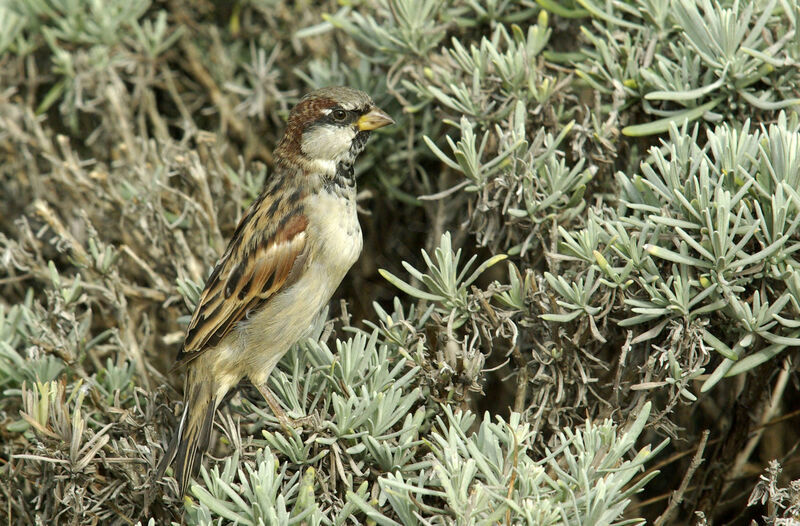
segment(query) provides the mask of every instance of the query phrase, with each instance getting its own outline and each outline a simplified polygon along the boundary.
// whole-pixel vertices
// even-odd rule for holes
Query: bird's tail
[[[180,496],[184,495],[190,479],[199,470],[199,461],[208,447],[215,411],[218,405],[214,393],[213,385],[208,382],[193,382],[191,371],[187,380],[184,410],[179,425],[165,455],[160,462],[157,471],[156,478],[161,479],[171,463],[175,460],[175,477],[178,484]]]

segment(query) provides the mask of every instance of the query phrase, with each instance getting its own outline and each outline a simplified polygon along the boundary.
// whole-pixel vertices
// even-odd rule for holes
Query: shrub
[[[591,524],[727,522],[762,516],[769,525],[797,519],[794,411],[798,397],[795,363],[800,342],[800,233],[800,147],[797,8],[779,0],[506,1],[378,0],[315,4],[262,0],[228,3],[196,2],[11,0],[0,7],[0,424],[3,479],[0,507],[8,523],[199,524],[422,524],[475,523]],[[376,134],[356,166],[365,249],[313,336],[286,356],[269,383],[300,428],[285,432],[247,385],[217,414],[213,453],[184,502],[176,500],[174,479],[151,480],[180,410],[179,375],[168,372],[202,285],[240,218],[272,173],[272,153],[290,108],[307,90],[335,83],[364,89],[398,122]]]

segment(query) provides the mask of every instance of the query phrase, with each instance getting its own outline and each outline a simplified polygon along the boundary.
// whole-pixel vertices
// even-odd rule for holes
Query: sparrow
[[[274,172],[239,223],[227,247],[209,277],[195,309],[176,361],[176,367],[185,366],[184,408],[177,429],[156,473],[159,480],[173,461],[181,498],[199,466],[198,461],[207,450],[215,412],[230,391],[245,377],[257,387],[275,415],[285,423],[286,417],[266,384],[274,367],[296,342],[308,336],[315,321],[362,250],[362,235],[357,213],[353,163],[363,150],[372,130],[395,123],[365,92],[345,87],[327,87],[312,92],[303,97],[289,114],[286,130],[274,151]]]

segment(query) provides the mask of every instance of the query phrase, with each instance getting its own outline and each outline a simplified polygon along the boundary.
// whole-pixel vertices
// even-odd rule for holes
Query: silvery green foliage
[[[322,524],[324,516],[314,501],[314,468],[308,468],[304,477],[299,471],[289,478],[286,473],[288,464],[283,464],[268,450],[259,450],[255,460],[255,467],[241,463],[238,452],[226,459],[222,468],[216,466],[210,470],[202,469],[202,477],[206,487],[196,485],[191,489],[198,501],[198,505],[187,506],[186,524],[211,525],[221,518],[233,523],[247,526],[276,524]]]
[[[305,521],[316,524],[341,523],[356,511],[355,504],[341,500],[340,493],[348,489],[365,498],[369,480],[386,471],[415,469],[423,445],[420,428],[426,413],[419,405],[421,395],[416,376],[419,370],[397,352],[397,348],[379,343],[378,332],[370,334],[359,332],[351,340],[335,342],[335,350],[313,339],[286,357],[271,378],[272,388],[286,405],[289,416],[302,423],[289,431],[277,427],[263,431],[263,439],[254,442],[265,450],[257,455],[254,468],[242,466],[238,458],[228,459],[221,471],[216,468],[203,472],[205,487],[194,483],[190,489],[200,506],[187,505],[191,524],[204,524],[218,516],[245,524],[281,524]],[[244,400],[246,411],[264,422],[275,418]]]
[[[699,142],[697,126],[691,131],[671,125],[670,140],[652,148],[638,175],[617,174],[623,204],[616,210],[606,209],[603,214],[590,216],[588,228],[575,234],[562,230],[563,251],[590,264],[586,280],[618,291],[631,312],[618,324],[636,329],[634,344],[644,344],[658,338],[662,331],[669,330],[694,351],[675,360],[674,354],[669,358],[673,382],[700,375],[711,350],[725,357],[701,387],[707,391],[724,376],[741,374],[800,343],[800,272],[796,254],[800,246],[800,195],[797,191],[799,181],[800,127],[797,117],[781,114],[775,124],[753,129],[748,122],[739,128],[725,124],[707,132],[704,142]],[[581,306],[567,287],[552,280],[552,287],[563,299],[558,302],[571,313],[562,315],[557,322],[597,313]],[[581,282],[572,286],[586,292],[589,287]],[[603,276],[599,283],[593,279],[596,274]],[[752,303],[741,300],[752,295]]]
[[[529,425],[521,422],[519,414],[513,412],[507,421],[497,416],[494,422],[487,413],[474,433],[475,415],[444,408],[444,415],[436,418],[437,424],[431,435],[431,474],[422,471],[417,478],[389,473],[379,481],[387,499],[404,524],[446,524],[453,519],[460,524],[479,524],[509,521],[531,524],[590,524],[607,525],[628,523],[620,518],[630,499],[658,472],[651,472],[633,484],[628,484],[644,464],[666,444],[666,440],[653,451],[648,445],[630,459],[624,460],[643,429],[650,411],[650,405],[646,404],[635,422],[623,433],[608,420],[599,425],[588,423],[584,429],[567,429],[556,438],[552,452],[548,450],[545,459],[532,458],[532,432]],[[446,503],[441,509],[436,505],[439,501]]]
[[[416,298],[433,302],[437,306],[436,311],[443,317],[450,320],[450,325],[454,328],[458,328],[470,318],[470,311],[475,309],[469,303],[474,303],[469,292],[470,285],[489,267],[506,258],[503,254],[497,255],[483,262],[467,276],[477,258],[476,254],[459,269],[459,261],[461,257],[461,249],[453,251],[450,232],[446,232],[441,238],[439,246],[435,249],[433,261],[424,249],[421,253],[429,272],[424,274],[406,262],[402,264],[412,278],[421,282],[424,289],[413,286],[387,271],[381,270],[383,277],[404,292]]]
[[[645,404],[627,430],[620,430],[610,421],[562,431],[537,460],[536,432],[514,412],[508,420],[486,414],[476,429],[476,415],[421,399],[422,390],[437,392],[426,374],[425,351],[401,310],[392,316],[379,308],[381,327],[335,344],[335,351],[317,339],[324,331],[322,324],[298,352],[289,353],[271,379],[271,386],[300,425],[288,430],[263,431],[264,441],[253,442],[266,448],[242,466],[237,457],[202,473],[203,485],[193,484],[190,490],[198,503],[186,505],[190,524],[211,524],[221,518],[241,524],[342,524],[348,519],[373,521],[378,524],[478,524],[509,520],[540,524],[623,524],[621,517],[631,498],[658,472],[652,472],[628,485],[644,464],[667,443],[642,449],[630,459],[625,460],[648,420],[651,404]],[[430,275],[408,269],[427,286],[425,291],[390,276],[413,295],[423,295],[448,313],[468,304],[466,297],[455,295],[460,283],[471,282],[495,261],[482,263],[467,279],[472,260],[459,270],[458,254],[453,252],[449,233],[444,235],[433,259],[425,257]],[[258,420],[275,422],[272,416],[243,400],[244,405]],[[437,381],[446,383],[447,375],[440,371]],[[462,374],[480,375],[480,370],[464,370]],[[420,343],[415,350],[406,345],[414,341]],[[237,428],[226,435],[239,436]],[[335,489],[343,485],[344,497]]]
[[[778,460],[772,460],[767,468],[766,473],[761,475],[759,480],[749,497],[748,506],[770,503],[768,515],[762,516],[763,524],[770,526],[790,526],[800,520],[800,480],[793,480],[785,487],[781,487],[778,480],[782,472],[782,468]]]
[[[486,415],[476,427],[476,415],[446,405],[427,408],[437,412],[432,429],[424,423],[428,416],[420,403],[420,367],[409,367],[399,348],[378,343],[377,330],[370,335],[360,333],[346,342],[336,341],[337,355],[313,339],[304,344],[304,351],[289,355],[274,382],[292,417],[305,419],[312,431],[293,429],[288,433],[263,431],[267,446],[251,460],[243,462],[236,453],[221,466],[202,471],[203,485],[195,483],[190,489],[198,504],[187,505],[188,524],[212,525],[221,518],[239,524],[344,524],[348,519],[383,524],[480,524],[508,520],[537,524],[628,524],[620,518],[631,498],[658,472],[652,471],[633,484],[628,483],[666,443],[628,455],[643,430],[651,410],[646,403],[628,429],[620,430],[610,421],[562,431],[541,459],[533,448],[535,431],[514,412],[508,420]],[[347,488],[343,499],[335,497],[332,491],[338,484]],[[305,393],[298,400],[291,392]]]
[[[555,137],[542,128],[529,140],[530,134],[526,132],[526,107],[522,100],[518,100],[504,127],[497,124],[494,130],[484,132],[479,143],[473,125],[465,116],[460,121],[461,138],[456,142],[448,136],[447,141],[453,157],[446,154],[428,137],[424,137],[426,143],[436,156],[451,169],[463,173],[466,179],[462,185],[464,191],[490,195],[493,200],[504,202],[505,225],[519,223],[521,227],[550,220],[557,217],[566,221],[583,209],[583,197],[587,184],[592,178],[592,169],[583,169],[584,161],[580,160],[573,166],[567,166],[559,147],[575,123],[570,121]],[[536,243],[536,230],[532,229],[521,243],[510,248],[512,254],[523,253]],[[479,238],[487,243],[494,234],[493,229],[486,228]],[[486,147],[491,137],[497,144],[490,154]]]
[[[59,103],[61,113],[66,116],[68,124],[75,130],[79,125],[79,114],[83,113],[98,114],[98,101],[110,87],[119,82],[118,71],[131,66],[135,52],[141,51],[153,60],[173,46],[181,34],[180,30],[167,30],[166,12],[162,11],[152,20],[138,21],[151,6],[151,0],[77,1],[31,1],[13,0],[0,7],[0,53],[7,51],[22,57],[34,54],[39,48],[46,47],[49,51],[50,65],[59,78],[49,89],[37,107],[37,112],[45,112],[54,104]]]
[[[797,397],[796,383],[773,379],[781,363],[791,377],[798,350],[798,7],[790,0],[363,0],[358,2],[13,0],[0,4],[0,522],[614,523],[649,476],[630,479],[648,454],[624,454],[644,423],[641,408],[654,406],[640,441],[657,443],[660,432],[695,444],[703,428],[717,444],[688,481],[682,510],[670,500],[650,499],[681,487],[690,457],[669,456],[661,486],[642,499],[657,503],[625,512],[651,518],[673,505],[672,524],[686,524],[715,467],[730,468],[724,491],[697,510],[723,523],[726,508],[712,504],[747,494],[755,482],[742,468],[790,443],[788,426],[776,425]],[[365,249],[311,340],[290,354],[272,378],[272,387],[298,425],[285,433],[253,392],[233,399],[216,421],[220,435],[191,491],[191,505],[176,499],[169,475],[159,486],[148,479],[181,412],[179,375],[168,372],[207,274],[274,167],[272,152],[291,106],[309,89],[343,83],[371,94],[398,124],[378,131],[356,166]],[[771,471],[753,501],[778,521],[794,489],[778,490]],[[768,411],[758,398],[769,389],[775,402]],[[725,458],[725,452],[753,451],[748,459]]]
[[[51,355],[41,355],[37,353],[26,357],[22,351],[24,339],[22,335],[31,333],[36,330],[36,319],[31,311],[32,305],[32,295],[28,295],[25,303],[16,305],[7,312],[0,306],[0,389],[7,393],[10,389],[18,390],[24,382],[33,382],[37,380],[48,382],[58,377],[64,367],[64,363]]]
[[[642,0],[633,2],[600,2],[586,0],[581,3],[593,15],[592,28],[584,27],[582,32],[590,45],[586,51],[588,59],[577,64],[578,74],[595,89],[613,98],[615,108],[638,103],[651,117],[651,122],[629,126],[622,130],[624,134],[634,136],[668,132],[670,125],[702,119],[714,122],[727,118],[741,118],[753,111],[769,112],[796,105],[800,102],[792,88],[800,79],[796,65],[800,59],[800,48],[795,37],[798,12],[793,4],[771,0],[767,2],[743,1]]]
[[[587,148],[584,126],[575,134],[575,118],[588,119],[574,104],[573,95],[563,90],[566,81],[554,72],[538,66],[552,33],[548,11],[523,8],[510,2],[470,3],[467,9],[441,3],[437,9],[429,9],[431,2],[412,0],[378,2],[368,16],[343,10],[329,20],[367,48],[395,54],[382,60],[399,67],[406,60],[395,57],[398,52],[396,40],[402,37],[413,41],[405,13],[425,12],[430,27],[456,26],[456,35],[445,41],[438,32],[429,32],[422,43],[413,44],[414,49],[426,47],[432,59],[421,63],[414,61],[400,69],[406,74],[388,76],[386,90],[404,103],[407,120],[400,126],[411,128],[424,139],[409,152],[409,160],[420,173],[421,200],[434,201],[428,209],[450,196],[458,202],[466,198],[473,209],[469,218],[479,243],[497,252],[524,253],[541,245],[538,224],[557,218],[568,222],[584,208],[583,193],[598,168],[585,166],[584,161],[571,162],[570,150],[579,152]],[[433,157],[463,177],[432,179],[418,160]],[[491,31],[481,33],[467,32],[476,26],[468,11],[475,10],[481,22],[491,22]],[[441,128],[438,116],[443,114],[446,127]],[[389,160],[403,161],[397,155]],[[515,23],[526,21],[524,27]]]

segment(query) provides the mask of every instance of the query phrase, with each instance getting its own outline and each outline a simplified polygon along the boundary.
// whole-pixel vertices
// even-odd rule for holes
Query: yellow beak
[[[357,120],[356,125],[360,131],[368,131],[377,129],[394,123],[395,121],[382,110],[374,106],[369,112],[363,115]]]

